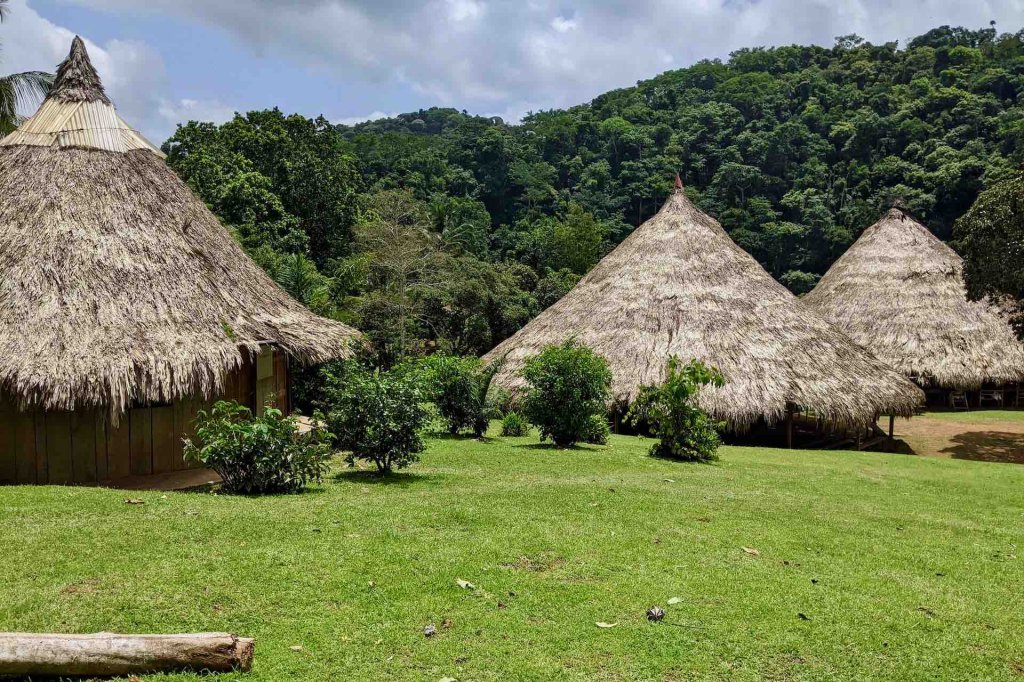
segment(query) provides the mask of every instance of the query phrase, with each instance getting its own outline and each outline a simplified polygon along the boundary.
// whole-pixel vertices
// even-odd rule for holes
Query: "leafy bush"
[[[516,412],[510,412],[505,414],[502,420],[501,435],[507,437],[520,437],[528,435],[529,431],[529,425],[527,421],[523,416]]]
[[[606,416],[603,413],[592,415],[588,421],[581,437],[580,441],[588,444],[601,445],[607,445],[611,432]]]
[[[482,437],[486,432],[490,420],[496,413],[495,405],[489,398],[491,381],[504,361],[500,360],[482,368],[479,359],[437,355],[426,359],[426,380],[431,396],[447,426],[447,430],[453,435],[470,428],[476,437]]]
[[[215,404],[210,412],[199,411],[194,443],[191,439],[185,441],[184,454],[186,460],[211,468],[219,474],[223,482],[221,488],[225,492],[243,494],[286,493],[300,491],[311,483],[319,483],[327,469],[331,450],[329,443],[331,436],[322,426],[319,418],[315,418],[309,432],[299,434],[297,420],[293,417],[284,417],[281,411],[267,406],[262,416],[254,417],[250,409],[235,402],[220,401]]]
[[[540,429],[542,439],[551,439],[558,447],[568,447],[584,439],[593,428],[592,416],[605,414],[612,376],[605,360],[590,349],[574,340],[569,340],[562,344],[549,346],[527,361],[522,373],[529,385],[525,398],[525,410],[527,418]]]
[[[707,462],[716,459],[720,440],[718,430],[721,426],[696,405],[696,398],[701,388],[708,385],[719,387],[724,385],[724,379],[719,371],[693,359],[682,367],[678,358],[673,356],[669,359],[666,378],[661,385],[642,387],[627,416],[633,423],[647,422],[658,441],[651,449],[651,455],[689,461]]]
[[[340,375],[329,377],[326,391],[327,419],[339,448],[348,451],[346,459],[350,464],[359,459],[373,462],[381,474],[406,467],[419,460],[418,455],[425,447],[420,434],[427,422],[429,415],[423,404],[423,396],[417,378],[411,374],[396,372],[369,371],[350,363]]]

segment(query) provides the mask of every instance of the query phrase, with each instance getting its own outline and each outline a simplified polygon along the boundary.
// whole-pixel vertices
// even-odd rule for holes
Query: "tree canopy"
[[[264,264],[280,263],[281,254],[302,256],[279,270],[295,280],[295,267],[308,261],[323,280],[304,278],[317,306],[382,337],[399,338],[400,351],[435,348],[480,354],[510,334],[560,295],[606,253],[660,207],[678,171],[698,206],[716,216],[736,241],[795,293],[807,292],[831,263],[898,197],[944,240],[981,191],[1011,177],[1024,161],[1024,34],[941,26],[906,43],[871,44],[856,36],[841,36],[832,47],[795,46],[738,49],[727,61],[708,60],[660,75],[568,109],[530,113],[517,125],[452,109],[434,108],[348,127],[273,110],[241,114],[222,126],[193,122],[183,126],[163,145],[172,165]],[[396,282],[381,275],[380,251],[357,236],[388,201],[416,203],[426,264],[411,276],[398,323],[393,299],[380,303]]]

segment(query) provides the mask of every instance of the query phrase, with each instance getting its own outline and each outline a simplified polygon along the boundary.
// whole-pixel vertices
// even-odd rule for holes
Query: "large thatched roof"
[[[241,364],[243,353],[271,343],[303,361],[322,361],[347,354],[353,328],[315,316],[280,289],[243,251],[217,219],[162,160],[155,148],[120,119],[105,94],[80,39],[75,39],[68,59],[60,66],[53,89],[35,116],[0,142],[0,388],[25,402],[62,410],[91,405],[109,406],[115,414],[135,401],[168,401],[187,395],[218,393],[227,372]]]
[[[884,413],[909,415],[924,396],[911,382],[876,360],[805,307],[732,240],[717,222],[694,207],[681,190],[674,192],[657,215],[636,230],[559,301],[484,357],[488,362],[507,354],[506,361],[495,380],[497,385],[514,390],[523,383],[519,373],[526,359],[546,346],[574,337],[605,357],[613,373],[613,395],[619,401],[632,401],[639,386],[662,380],[668,357],[697,358],[720,369],[728,380],[724,388],[702,392],[701,403],[712,414],[740,430],[762,417],[770,423],[784,417],[788,403],[810,408],[837,426],[861,425]]]
[[[988,301],[968,302],[964,281],[962,258],[904,210],[897,207],[887,212],[879,221],[867,229],[849,250],[841,256],[804,301],[884,362],[904,373],[944,387],[975,388],[987,381],[1002,382],[1024,379],[1024,349],[1007,322]]]

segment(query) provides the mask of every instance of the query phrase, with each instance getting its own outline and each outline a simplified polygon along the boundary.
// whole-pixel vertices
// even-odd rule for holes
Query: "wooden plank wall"
[[[169,472],[187,468],[183,460],[183,439],[194,435],[194,420],[199,410],[209,408],[213,402],[195,398],[164,405],[147,405],[131,409],[115,426],[105,410],[70,412],[19,410],[14,402],[0,396],[0,484],[55,484],[88,483],[116,480],[127,476]],[[255,410],[262,404],[256,400],[261,395],[288,409],[287,356],[267,349],[263,366],[271,368],[271,374],[261,386],[257,376],[257,362],[247,360],[244,366],[226,379],[223,399],[237,401]]]

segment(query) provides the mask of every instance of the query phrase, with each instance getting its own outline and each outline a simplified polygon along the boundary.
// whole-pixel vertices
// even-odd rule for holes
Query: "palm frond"
[[[0,134],[6,134],[15,129],[17,125],[19,109],[28,109],[33,108],[46,96],[53,82],[53,75],[38,71],[31,71],[0,77]]]

